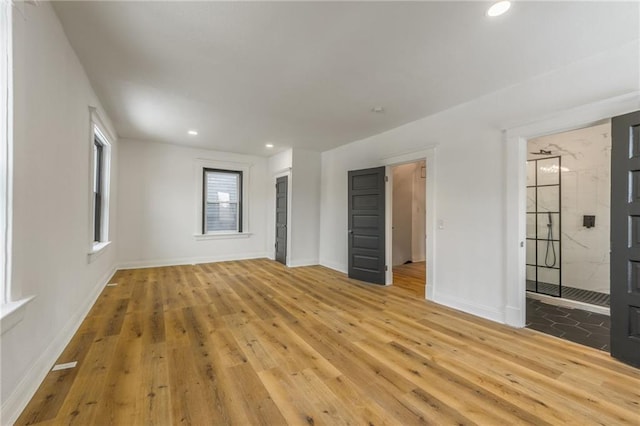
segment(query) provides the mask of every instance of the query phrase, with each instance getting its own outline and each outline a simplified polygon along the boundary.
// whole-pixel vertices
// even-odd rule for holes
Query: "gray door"
[[[611,220],[611,355],[624,362],[640,367],[640,111],[612,118]]]
[[[286,265],[287,241],[287,208],[288,176],[277,178],[276,185],[276,218],[275,241],[275,260]]]
[[[349,171],[348,176],[348,274],[350,278],[378,284],[385,284],[385,167],[369,169]]]

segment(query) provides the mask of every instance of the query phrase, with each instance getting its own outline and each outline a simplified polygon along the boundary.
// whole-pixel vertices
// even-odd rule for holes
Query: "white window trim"
[[[0,184],[0,242],[3,255],[0,264],[0,335],[2,335],[17,325],[24,317],[27,304],[37,296],[31,296],[13,300],[13,296],[17,293],[15,288],[12,288],[12,276],[11,272],[12,258],[12,244],[13,148],[13,120],[12,35],[12,2],[1,1],[0,6],[0,119],[4,125],[5,131],[0,134]]]
[[[110,245],[109,233],[111,177],[112,145],[112,141],[116,140],[108,130],[95,107],[89,106],[90,116],[89,147],[89,177],[88,181],[89,209],[89,226],[88,263],[92,262],[99,257],[102,252]],[[103,144],[103,168],[102,191],[103,195],[102,199],[101,232],[102,240],[98,242],[93,240],[94,232],[94,221],[95,217],[93,193],[93,182],[96,164],[94,162],[94,157],[93,152],[94,142],[96,135]]]
[[[13,115],[11,106],[13,102],[12,93],[12,37],[11,2],[1,2],[0,7],[0,97],[0,119],[3,123],[5,131],[0,134],[0,144],[1,148],[0,157],[0,212],[0,239],[3,254],[0,263],[0,303],[3,305],[11,301],[11,259],[12,187],[12,161]]]
[[[203,158],[197,158],[194,165],[195,195],[195,204],[194,237],[197,241],[248,238],[253,234],[250,232],[249,213],[250,206],[249,203],[250,179],[251,163],[246,163],[226,161],[221,161]],[[203,210],[203,172],[205,168],[214,169],[239,171],[242,172],[242,232],[214,232],[203,234],[202,230]]]

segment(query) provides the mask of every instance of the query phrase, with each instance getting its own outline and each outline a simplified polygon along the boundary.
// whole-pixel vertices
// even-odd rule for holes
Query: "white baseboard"
[[[511,306],[506,306],[505,311],[505,324],[513,327],[522,328],[525,326],[525,318],[520,308],[515,307]]]
[[[426,288],[426,300],[433,301],[434,301],[435,294],[434,290],[433,285],[427,285]]]
[[[436,291],[434,295],[433,301],[440,304],[474,315],[500,323],[504,323],[504,312],[498,309],[478,304],[452,296],[440,293]]]
[[[206,257],[186,258],[160,259],[150,260],[128,261],[122,262],[118,265],[118,269],[138,269],[155,267],[172,266],[197,264],[206,263],[211,263],[227,261],[244,260],[263,258],[269,258],[269,254],[264,252],[259,252],[255,253],[238,255],[223,255]]]
[[[289,267],[297,267],[310,266],[314,266],[319,264],[318,259],[305,259],[301,260],[291,261]]]
[[[2,425],[13,425],[35,393],[58,358],[69,343],[98,298],[101,292],[116,271],[115,265],[99,281],[77,311],[72,315],[67,323],[35,361],[2,405]]]
[[[319,265],[347,274],[348,270],[347,266],[341,263],[323,260],[319,260]]]

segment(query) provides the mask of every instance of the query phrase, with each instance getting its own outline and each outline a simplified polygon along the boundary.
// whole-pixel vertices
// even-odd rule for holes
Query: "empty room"
[[[0,425],[365,425],[640,424],[640,1],[496,1],[353,2],[343,1],[0,1],[0,378]]]

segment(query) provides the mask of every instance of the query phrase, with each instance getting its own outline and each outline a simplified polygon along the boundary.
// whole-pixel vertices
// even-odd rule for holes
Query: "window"
[[[110,177],[110,162],[111,144],[99,125],[98,117],[94,110],[92,110],[92,134],[91,147],[92,151],[91,160],[91,194],[92,198],[91,213],[91,246],[90,253],[94,253],[106,247],[109,242],[109,199]]]
[[[243,179],[243,172],[239,171],[203,168],[203,207],[202,230],[203,234],[236,232],[243,233],[242,191]]]
[[[94,199],[94,235],[93,242],[102,242],[101,234],[102,226],[101,216],[102,218],[103,194],[103,187],[102,182],[103,178],[102,171],[104,167],[104,146],[96,134],[94,141],[94,156],[93,154],[94,162],[93,189]]]

